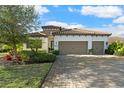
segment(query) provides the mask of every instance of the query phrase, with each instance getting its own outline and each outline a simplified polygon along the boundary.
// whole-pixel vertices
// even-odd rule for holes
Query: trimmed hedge
[[[53,50],[52,53],[56,55],[59,55],[59,51],[57,50]]]
[[[54,54],[42,52],[43,51],[37,52],[27,51],[23,51],[20,53],[24,62],[29,63],[39,63],[50,62],[54,62],[56,58],[56,55]]]
[[[54,62],[56,57],[55,55],[47,53],[33,53],[29,55],[29,58],[30,62],[34,62],[38,63],[45,62]]]

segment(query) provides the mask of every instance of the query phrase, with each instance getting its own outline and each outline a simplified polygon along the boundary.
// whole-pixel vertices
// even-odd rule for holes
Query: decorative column
[[[88,54],[92,54],[92,36],[89,36],[88,41]]]

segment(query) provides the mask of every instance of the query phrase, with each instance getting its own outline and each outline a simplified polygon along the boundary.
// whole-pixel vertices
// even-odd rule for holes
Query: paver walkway
[[[53,66],[44,83],[42,87],[48,87],[53,88],[51,87],[58,88],[77,88],[94,87],[99,87],[103,88],[108,87],[124,87],[124,58],[117,57],[113,56],[95,56],[89,55],[91,56],[85,55],[60,55],[62,56],[58,56],[56,61]]]

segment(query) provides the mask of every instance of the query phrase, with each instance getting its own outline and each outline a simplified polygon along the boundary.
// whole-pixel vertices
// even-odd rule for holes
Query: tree
[[[42,47],[42,40],[40,39],[29,39],[28,44],[32,51],[34,52],[38,52],[38,49]]]
[[[17,55],[17,44],[24,42],[25,42],[25,41],[27,37],[26,36],[29,31],[36,30],[38,27],[39,29],[39,24],[40,24],[38,20],[38,15],[35,11],[35,6],[0,6],[0,43],[2,43],[12,46],[12,48],[13,54],[15,59]]]

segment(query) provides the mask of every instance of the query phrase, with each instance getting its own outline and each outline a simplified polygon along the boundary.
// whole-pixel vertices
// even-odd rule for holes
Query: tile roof
[[[68,29],[55,32],[51,33],[54,35],[99,35],[110,36],[112,34],[110,33],[99,31],[95,31],[83,29],[73,28],[75,29]]]
[[[49,25],[45,26],[42,26],[42,28],[61,28],[61,26]]]
[[[35,32],[27,34],[32,37],[47,37],[47,35],[45,33],[41,32]]]

